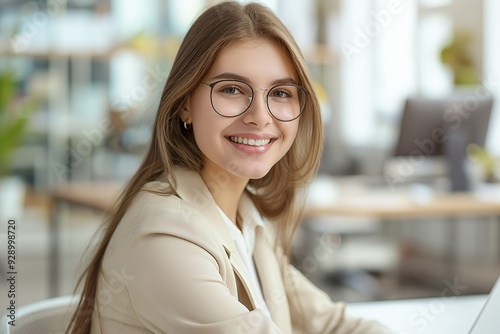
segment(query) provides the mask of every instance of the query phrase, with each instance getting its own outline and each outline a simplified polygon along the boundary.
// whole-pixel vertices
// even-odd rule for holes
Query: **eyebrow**
[[[248,77],[242,76],[238,74],[229,72],[226,72],[219,74],[211,78],[211,80],[226,79],[233,80],[237,80],[245,82],[250,83],[251,81]],[[296,80],[290,77],[285,77],[287,78],[283,78],[275,80],[271,83],[272,86],[286,84],[293,84],[297,85],[298,84]]]

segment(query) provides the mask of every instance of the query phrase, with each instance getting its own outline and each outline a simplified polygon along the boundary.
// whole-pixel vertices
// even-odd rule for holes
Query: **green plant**
[[[497,182],[495,175],[496,161],[492,155],[488,153],[486,149],[476,144],[469,144],[467,147],[467,153],[469,158],[480,166],[484,174],[484,181],[489,182]]]
[[[473,42],[473,38],[472,34],[466,31],[456,31],[452,41],[441,50],[441,61],[453,71],[455,85],[474,85],[478,84],[477,75],[473,59],[470,54],[471,52],[471,43]]]
[[[11,156],[20,143],[25,132],[28,122],[28,118],[31,112],[35,109],[36,105],[35,101],[31,99],[21,99],[17,97],[15,75],[13,71],[4,71],[0,73],[0,176],[7,174],[9,168],[9,164]]]

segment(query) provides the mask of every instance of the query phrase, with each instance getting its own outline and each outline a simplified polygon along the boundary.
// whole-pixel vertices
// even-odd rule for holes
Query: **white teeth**
[[[263,146],[269,144],[270,140],[271,139],[252,139],[240,137],[231,136],[230,139],[231,141],[242,144],[253,146]]]

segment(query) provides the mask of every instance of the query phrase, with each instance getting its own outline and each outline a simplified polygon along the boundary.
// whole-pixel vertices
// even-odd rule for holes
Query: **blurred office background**
[[[326,134],[325,151],[320,175],[311,186],[310,199],[311,207],[298,230],[292,260],[303,272],[335,298],[351,301],[437,296],[454,281],[466,287],[454,294],[487,293],[500,272],[500,192],[494,183],[500,179],[500,103],[493,103],[491,117],[471,131],[484,135],[484,141],[468,147],[466,166],[469,198],[450,197],[457,207],[471,198],[486,205],[458,215],[452,205],[447,212],[425,214],[424,206],[434,205],[434,200],[451,192],[446,154],[426,145],[438,145],[429,131],[414,139],[422,143],[423,157],[394,155],[396,147],[404,134],[400,132],[407,98],[450,101],[463,112],[451,118],[461,123],[474,118],[474,107],[490,97],[500,100],[500,47],[496,33],[500,31],[500,2],[493,0],[262,0],[284,21],[302,49],[314,79],[321,102]],[[86,246],[102,221],[106,207],[106,186],[123,182],[135,171],[147,147],[151,125],[168,72],[184,33],[202,9],[216,0],[42,0],[38,1],[0,0],[0,130],[0,159],[1,271],[6,272],[7,218],[15,217],[17,226],[18,304],[24,304],[52,296],[72,293],[83,265]],[[83,185],[86,194],[69,194],[60,189],[69,183]],[[423,209],[390,217],[392,209],[410,204]],[[347,198],[345,210],[321,211],[316,208],[340,203]],[[422,114],[414,127],[426,127],[426,116]],[[388,214],[372,211],[369,207],[386,207]]]

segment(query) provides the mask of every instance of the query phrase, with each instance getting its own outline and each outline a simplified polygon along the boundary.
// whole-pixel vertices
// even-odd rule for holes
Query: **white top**
[[[266,306],[262,309],[270,318],[270,312],[265,302],[253,259],[253,254],[255,246],[255,229],[259,226],[263,227],[263,224],[261,220],[254,219],[244,220],[241,232],[235,225],[219,207],[218,208],[228,229],[230,234],[234,241],[238,252],[244,263],[250,275],[252,283],[258,292],[258,297],[260,304]]]

